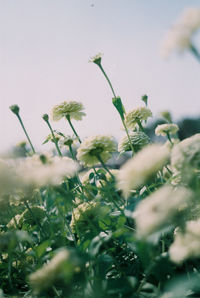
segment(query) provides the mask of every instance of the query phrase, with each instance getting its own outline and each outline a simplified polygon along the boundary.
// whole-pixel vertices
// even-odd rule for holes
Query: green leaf
[[[120,115],[123,120],[124,120],[125,109],[123,105],[120,97],[114,97],[112,100],[113,105],[115,106]]]

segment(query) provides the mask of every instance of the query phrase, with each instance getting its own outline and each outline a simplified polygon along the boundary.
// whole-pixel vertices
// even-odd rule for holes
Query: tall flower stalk
[[[112,100],[113,104],[117,110],[119,114],[123,125],[129,141],[132,152],[135,153],[135,151],[130,138],[127,127],[126,126],[124,119],[125,109],[123,105],[120,97],[117,97],[111,82],[106,73],[103,67],[102,66],[101,62],[102,56],[103,55],[99,54],[89,60],[94,63],[99,67],[107,81],[111,89],[113,95],[113,99]]]
[[[20,115],[19,114],[20,109],[18,105],[12,105],[11,107],[10,105],[10,110],[16,115],[18,119],[25,134],[32,150],[33,154],[35,154],[36,153],[32,143],[28,134],[26,130]]]

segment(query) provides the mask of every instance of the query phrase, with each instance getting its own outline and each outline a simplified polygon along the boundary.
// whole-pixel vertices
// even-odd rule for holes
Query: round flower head
[[[178,125],[172,123],[168,123],[166,124],[162,124],[157,126],[155,130],[155,133],[158,137],[159,135],[166,136],[168,134],[176,134],[179,129]]]
[[[127,161],[121,168],[117,177],[119,190],[121,188],[125,196],[128,196],[132,190],[136,189],[142,186],[158,172],[163,166],[167,164],[169,157],[169,149],[165,146],[160,145],[156,144],[152,144],[147,146],[137,153],[132,159]]]
[[[182,52],[189,48],[191,46],[193,33],[194,34],[200,27],[200,9],[196,8],[188,8],[190,9],[186,9],[180,17],[172,27],[167,34],[162,44],[161,48],[162,52],[165,57],[169,56],[170,53],[177,50],[177,51]]]
[[[84,109],[83,104],[79,102],[73,101],[65,101],[60,104],[53,107],[51,114],[52,116],[52,120],[57,121],[61,119],[66,117],[70,117],[72,119],[78,120],[82,120],[82,117],[86,115],[83,111]]]
[[[151,110],[146,107],[138,107],[134,109],[125,114],[125,122],[126,124],[129,129],[133,129],[138,123],[139,122],[145,121],[150,117],[152,117],[152,113]]]
[[[200,134],[196,134],[186,139],[175,145],[172,151],[171,158],[171,166],[178,170],[184,170],[185,166],[187,166],[192,167],[196,169],[200,169]]]
[[[200,221],[199,219],[196,221],[190,221],[186,223],[186,225],[185,232],[182,232],[178,231],[175,235],[175,239],[169,250],[170,259],[175,263],[179,264],[181,263],[187,259],[193,257],[193,258],[198,257],[200,257]]]
[[[190,191],[185,188],[178,188],[175,190],[170,186],[163,186],[158,190],[153,193],[148,197],[141,201],[137,206],[133,216],[136,222],[137,234],[141,237],[146,237],[154,233],[159,231],[168,226],[176,225],[176,221],[175,216],[186,208],[188,202],[190,202],[192,195]]]
[[[105,162],[111,157],[111,153],[115,151],[116,151],[116,144],[113,139],[113,138],[109,136],[98,135],[96,136],[90,137],[84,140],[84,141],[80,146],[77,151],[77,159],[85,165],[90,166],[92,166],[100,162],[98,157],[100,157],[101,158],[103,162]]]
[[[137,152],[138,151],[143,147],[148,144],[149,144],[150,140],[148,136],[143,132],[139,131],[135,131],[137,132],[133,132],[129,133],[130,139],[135,151]],[[131,151],[130,143],[128,138],[129,137],[125,136],[120,141],[118,145],[118,151],[122,153],[127,151]]]

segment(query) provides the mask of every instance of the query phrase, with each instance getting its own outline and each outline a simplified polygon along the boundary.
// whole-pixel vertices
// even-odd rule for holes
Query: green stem
[[[37,219],[35,217],[27,201],[24,201],[24,204],[26,208],[27,208],[33,219],[38,226],[41,233],[46,237],[47,236],[45,232],[43,230],[41,225]]]
[[[124,119],[121,117],[122,122],[125,129],[125,131],[127,135],[129,142],[129,144],[131,148],[133,155],[135,152],[135,151],[132,143],[129,135],[128,130],[125,123]]]
[[[114,89],[112,85],[110,80],[104,70],[101,64],[98,64],[98,65],[106,79],[111,89],[114,96],[115,98],[116,96],[116,95],[114,91]]]
[[[138,120],[137,123],[142,132],[146,132],[145,131],[140,120]]]
[[[72,146],[70,145],[68,145],[69,149],[71,155],[73,160],[77,160],[73,152]]]
[[[27,138],[31,148],[33,152],[34,155],[36,153],[31,141],[27,132],[25,128],[21,118],[19,114],[16,114],[17,117],[20,123],[25,134]]]
[[[103,168],[109,173],[112,178],[114,178],[114,176],[113,175],[107,167],[103,160],[102,159],[100,155],[100,153],[97,157],[97,158],[102,165]]]
[[[169,133],[167,131],[166,133],[167,137],[169,141],[171,144],[172,145],[174,145],[171,139],[171,137]]]
[[[72,129],[72,130],[77,138],[80,144],[81,144],[81,140],[74,127],[72,124],[69,114],[68,116],[67,114],[66,119],[67,119],[69,124]]]
[[[199,63],[200,61],[200,53],[199,52],[194,45],[191,44],[190,46],[190,50],[195,57],[198,61]]]
[[[51,132],[53,138],[54,144],[55,142],[56,149],[58,153],[59,156],[62,157],[62,154],[58,145],[58,141],[57,141],[53,130],[48,120],[46,120],[46,122]]]

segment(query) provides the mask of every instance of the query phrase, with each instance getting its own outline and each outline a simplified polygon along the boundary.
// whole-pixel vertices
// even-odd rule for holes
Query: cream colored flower
[[[175,218],[179,212],[183,211],[187,207],[187,203],[191,202],[192,193],[187,189],[182,187],[175,190],[172,186],[163,186],[158,190],[153,193],[148,197],[141,201],[136,208],[135,212],[133,213],[133,217],[136,222],[137,233],[139,237],[146,237],[154,233],[159,231],[168,226],[176,224]]]
[[[98,217],[100,213],[99,210],[100,206],[99,203],[92,201],[90,202],[85,202],[81,204],[76,208],[73,210],[72,217],[70,225],[71,228],[73,233],[77,232],[78,234],[85,233],[89,228],[89,230],[93,229],[93,224],[98,221]]]
[[[175,235],[175,239],[169,250],[170,259],[174,262],[178,264],[181,263],[189,258],[194,257],[192,258],[199,257],[200,257],[200,219],[196,220],[198,221],[191,221],[187,222],[185,232],[178,231]]]
[[[151,110],[146,107],[143,107],[139,106],[125,114],[125,122],[128,128],[133,129],[138,123],[138,121],[143,122],[141,121],[145,121],[150,117],[152,117],[152,113]]]
[[[166,124],[162,124],[157,126],[155,130],[155,133],[158,137],[159,135],[166,136],[168,134],[176,134],[179,129],[178,125],[172,123],[168,123]]]
[[[196,169],[200,169],[200,134],[196,134],[184,140],[179,143],[173,147],[172,153],[171,156],[171,165],[177,170],[184,170],[185,166],[187,166],[192,167]]]
[[[99,53],[93,57],[92,56],[89,60],[89,62],[92,62],[98,65],[101,64],[101,60],[103,55],[102,53]]]
[[[53,107],[51,114],[52,120],[57,121],[61,119],[69,116],[71,118],[69,119],[82,120],[82,117],[86,115],[83,111],[84,109],[84,107],[82,103],[74,101],[65,101]]]
[[[85,165],[92,166],[98,163],[99,163],[99,157],[101,158],[103,162],[105,162],[111,157],[111,153],[115,151],[116,151],[116,144],[113,139],[113,138],[109,136],[99,135],[95,135],[97,136],[90,137],[84,140],[84,141],[80,146],[77,151],[77,159],[82,163]]]
[[[155,144],[150,144],[137,153],[132,159],[127,161],[125,165],[122,166],[117,177],[118,183],[118,187],[123,190],[124,196],[128,196],[132,190],[136,189],[142,186],[150,179],[155,176],[155,174],[167,164],[169,157],[169,150],[166,146]]]
[[[65,269],[68,264],[67,264],[70,257],[70,254],[68,250],[64,249],[63,249],[55,255],[51,260],[40,269],[39,269],[35,272],[29,275],[29,282],[35,293],[38,294],[44,290],[45,290],[53,286],[55,281],[61,278],[62,278],[63,272],[65,272]],[[68,275],[65,274],[63,277],[67,278],[69,282],[71,278],[73,272],[70,270]]]
[[[193,34],[200,28],[200,9],[198,8],[187,8],[173,26],[171,28],[163,41],[161,48],[162,54],[166,57],[170,55],[173,51],[177,51],[182,52],[189,48],[191,46]]]
[[[59,140],[59,145],[62,146],[70,146],[74,143],[76,139],[73,137],[68,135]]]
[[[34,156],[18,160],[16,163],[17,169],[17,173],[20,178],[22,183],[26,186],[41,187],[49,184],[54,185],[60,184],[63,180],[65,176],[73,176],[78,169],[78,164],[71,159],[67,157],[50,157],[43,155],[39,155],[35,154]]]
[[[137,152],[138,151],[143,147],[148,144],[149,144],[150,140],[148,136],[143,132],[139,131],[134,131],[136,132],[131,132],[129,133],[130,139],[135,151]],[[131,151],[131,148],[129,140],[127,136],[124,136],[120,141],[118,145],[118,151],[122,153],[127,151]]]

